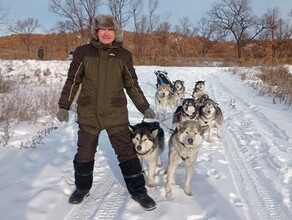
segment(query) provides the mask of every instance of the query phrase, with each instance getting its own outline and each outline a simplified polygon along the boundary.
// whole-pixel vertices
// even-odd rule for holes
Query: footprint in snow
[[[216,179],[220,179],[224,178],[224,175],[220,173],[219,172],[219,171],[215,169],[211,169],[207,171],[207,175],[210,176],[214,177]]]
[[[247,206],[241,201],[241,198],[237,195],[233,193],[229,193],[230,199],[231,202],[237,207]]]

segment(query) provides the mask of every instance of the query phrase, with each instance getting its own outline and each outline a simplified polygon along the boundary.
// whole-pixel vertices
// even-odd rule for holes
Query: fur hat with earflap
[[[98,39],[96,34],[99,29],[110,29],[115,30],[115,41],[120,42],[124,41],[123,40],[123,31],[119,26],[116,20],[113,16],[107,15],[99,15],[94,18],[93,19],[91,31],[92,38],[96,40],[98,40]]]

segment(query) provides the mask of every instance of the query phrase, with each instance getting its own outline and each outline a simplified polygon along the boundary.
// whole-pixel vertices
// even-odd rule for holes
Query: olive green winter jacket
[[[124,48],[120,42],[115,42],[111,45],[105,45],[93,39],[90,43],[76,48],[68,73],[68,75],[58,103],[60,108],[69,109],[80,86],[81,90],[77,102],[77,121],[79,124],[91,126],[99,129],[103,129],[107,127],[122,124],[129,123],[128,119],[127,100],[124,90],[124,88],[138,110],[142,113],[150,106],[138,84],[137,77],[133,65],[132,56],[130,52]]]

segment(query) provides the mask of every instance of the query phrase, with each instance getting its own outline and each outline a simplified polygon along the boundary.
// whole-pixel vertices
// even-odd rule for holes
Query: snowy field
[[[183,163],[176,171],[172,195],[166,199],[164,187],[167,178],[164,172],[167,162],[168,147],[163,154],[163,167],[156,170],[156,186],[147,190],[157,203],[157,209],[148,212],[143,210],[128,194],[114,154],[105,132],[101,132],[100,141],[95,160],[94,181],[90,196],[80,205],[67,204],[69,196],[74,189],[73,167],[72,160],[76,151],[77,131],[74,109],[70,111],[70,119],[68,123],[60,123],[54,118],[51,124],[51,129],[40,136],[41,140],[33,147],[21,147],[19,143],[28,143],[36,133],[44,130],[38,123],[32,124],[19,123],[14,125],[7,145],[0,147],[0,215],[2,220],[71,220],[75,219],[102,220],[106,219],[125,220],[229,220],[247,219],[252,220],[288,220],[292,218],[292,109],[267,97],[261,96],[246,83],[254,79],[243,81],[228,68],[214,67],[177,67],[135,66],[140,85],[151,105],[155,109],[154,98],[156,79],[154,70],[167,70],[169,78],[173,81],[177,79],[184,80],[187,91],[187,97],[190,97],[196,81],[206,80],[206,91],[210,97],[219,103],[224,115],[224,124],[222,128],[223,140],[211,143],[204,141],[201,147],[191,183],[192,196],[188,196],[183,192],[184,176],[184,168]],[[36,69],[44,70],[49,69],[52,74],[43,79],[59,90],[63,85],[69,63],[56,61],[1,61],[1,77],[10,76],[33,75]],[[135,124],[141,122],[142,116],[129,100],[130,123]],[[167,120],[161,125],[165,132],[165,142],[167,147],[171,124],[171,112],[168,111]],[[0,129],[0,144],[3,133]]]

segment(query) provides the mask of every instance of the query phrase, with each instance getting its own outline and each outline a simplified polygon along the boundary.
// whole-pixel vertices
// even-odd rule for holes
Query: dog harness
[[[190,115],[184,112],[182,112],[180,113],[186,116],[190,119],[195,119],[197,115],[195,111],[192,115]]]

